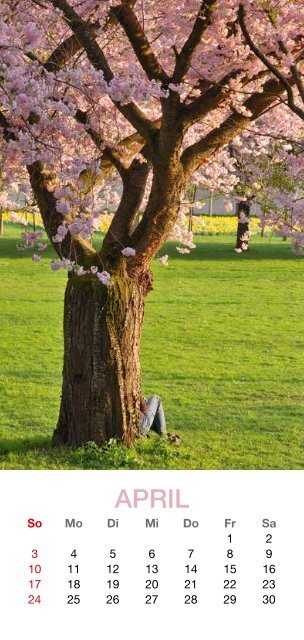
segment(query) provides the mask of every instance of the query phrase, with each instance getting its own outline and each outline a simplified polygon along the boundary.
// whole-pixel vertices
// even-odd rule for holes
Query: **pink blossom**
[[[232,202],[228,200],[224,200],[224,208],[226,212],[228,212],[232,211],[233,207],[233,206]]]
[[[66,199],[58,201],[56,207],[58,212],[62,213],[64,215],[69,215],[71,211],[71,205]]]
[[[80,235],[81,234],[83,229],[83,225],[82,221],[78,220],[76,220],[69,224],[68,228],[72,236]]]
[[[64,269],[66,269],[68,271],[72,271],[74,267],[74,263],[67,259],[63,259],[65,260],[61,260],[51,261],[50,263],[50,267],[53,271],[57,271],[63,268]]]
[[[41,259],[41,255],[40,255],[36,253],[34,253],[32,257],[32,260],[35,262],[39,262]]]
[[[38,30],[35,25],[31,23],[27,23],[27,24],[22,26],[22,31],[25,38],[28,44],[34,45],[37,44],[37,43],[40,38],[40,34]]]
[[[159,263],[164,266],[168,266],[168,260],[169,256],[167,254],[159,258],[158,259]]]
[[[240,240],[243,242],[248,242],[248,241],[250,237],[250,232],[248,232],[250,231],[246,232],[241,236]]]
[[[27,223],[25,219],[16,212],[12,211],[14,212],[11,212],[11,221],[15,223],[23,224],[25,227],[27,224]]]
[[[169,89],[176,92],[180,95],[182,94],[185,89],[186,88],[182,85],[177,85],[173,83],[170,83],[168,86]]]
[[[57,227],[57,232],[55,236],[53,238],[53,242],[57,243],[61,243],[65,237],[68,232],[68,230],[66,226],[64,225],[59,225],[58,229]]]
[[[82,267],[84,266],[81,266],[76,269],[77,276],[81,276],[85,275],[89,272]]]
[[[23,239],[26,247],[31,248],[33,248],[36,244],[36,242],[38,239],[43,237],[43,233],[41,232],[25,232],[20,235]]]
[[[243,213],[245,212],[241,212],[239,216],[239,219],[240,223],[244,224],[246,223],[250,223],[250,216],[247,216]]]
[[[176,250],[181,254],[189,254],[190,252],[190,250],[186,248],[178,247],[176,247]]]
[[[64,259],[62,262],[62,267],[68,271],[70,272],[71,271],[74,269],[74,263],[67,259]]]
[[[128,257],[130,256],[134,256],[136,253],[135,249],[130,247],[125,247],[121,252],[124,256]]]
[[[53,271],[57,271],[61,269],[62,267],[62,261],[51,261],[50,263],[50,267]]]
[[[112,285],[110,278],[111,278],[110,274],[106,271],[105,271],[97,273],[97,277],[101,283],[108,287]]]

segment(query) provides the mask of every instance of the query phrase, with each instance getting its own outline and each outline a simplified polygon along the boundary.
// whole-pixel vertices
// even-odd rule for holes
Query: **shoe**
[[[167,433],[167,437],[170,442],[170,443],[181,444],[182,442],[182,440],[179,435],[170,433]]]

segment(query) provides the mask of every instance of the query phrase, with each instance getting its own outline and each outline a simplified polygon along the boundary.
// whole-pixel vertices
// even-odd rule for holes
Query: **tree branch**
[[[284,88],[282,84],[273,79],[269,79],[265,84],[262,92],[253,94],[244,104],[245,108],[251,112],[252,116],[247,116],[235,112],[230,116],[217,128],[212,131],[200,140],[186,149],[183,153],[181,159],[185,172],[190,175],[214,153],[220,148],[242,133],[246,128],[250,122],[255,120],[267,110],[283,92]]]
[[[170,79],[159,62],[151,47],[149,42],[138,20],[136,15],[130,7],[124,4],[115,6],[110,9],[110,15],[114,16],[123,28],[142,67],[150,80],[153,79],[158,80],[165,84],[169,83]]]
[[[127,245],[131,247],[130,238],[134,222],[139,212],[142,201],[144,196],[147,180],[151,166],[150,162],[142,162],[138,159],[134,159],[129,168],[122,171],[123,189],[121,200],[104,240],[100,254],[102,258],[107,262],[110,256],[116,255],[121,253],[121,249]],[[146,144],[146,148],[141,152],[149,158],[149,150]]]
[[[132,161],[132,159],[136,154],[141,152],[145,144],[144,138],[138,133],[134,133],[119,142],[114,150],[107,147],[100,156],[99,165],[99,171],[98,175],[92,175],[92,169],[84,170],[80,175],[83,183],[87,189],[91,188],[92,183],[96,185],[103,181],[106,177],[110,176],[114,169],[118,167],[113,164],[113,154],[115,154],[115,159],[121,163],[121,166],[125,168],[128,162]],[[158,130],[160,126],[160,119],[154,121],[155,126]]]
[[[216,0],[201,0],[201,6],[196,19],[192,30],[187,40],[179,53],[175,50],[176,59],[176,64],[172,80],[175,83],[181,83],[189,70],[194,53],[201,40],[203,34],[210,24],[214,7],[215,9]]]
[[[103,155],[103,159],[107,159],[121,175],[125,167],[123,161],[119,158],[119,154],[116,153],[115,150],[105,146],[104,140],[101,135],[89,126],[88,112],[78,109],[74,116],[77,121],[85,126],[86,133],[90,136],[96,147],[100,150],[104,150]],[[144,139],[141,144],[144,145]]]
[[[290,68],[291,73],[293,77],[303,103],[304,105],[304,85],[303,80],[300,74],[296,64],[293,64]]]
[[[237,77],[243,70],[239,69],[228,73],[218,82],[209,88],[191,103],[183,106],[182,117],[187,126],[195,124],[195,123],[212,110],[218,107],[226,98],[230,91],[231,90],[227,86],[228,81]]]
[[[46,70],[50,72],[55,72],[61,68],[64,65],[75,55],[82,49],[82,45],[75,34],[74,34],[65,40],[54,50],[45,63],[41,63]]]
[[[290,71],[298,90],[303,103],[304,105],[304,85],[303,80],[299,71],[297,67],[297,62],[302,59],[304,55],[300,54],[299,58],[294,60],[294,65],[293,63],[290,67]],[[284,54],[288,55],[288,52],[285,45],[283,41],[279,41],[279,46],[281,50]]]
[[[108,84],[112,80],[114,76],[106,58],[102,50],[92,35],[92,31],[89,24],[81,18],[68,3],[66,0],[48,0],[51,5],[63,12],[66,22],[77,37],[86,53],[88,58],[93,66],[98,71],[102,71],[105,80]],[[121,105],[120,103],[113,100],[113,102],[117,108],[135,128],[146,140],[150,140],[155,132],[153,124],[144,114],[135,103],[130,103],[126,105]]]

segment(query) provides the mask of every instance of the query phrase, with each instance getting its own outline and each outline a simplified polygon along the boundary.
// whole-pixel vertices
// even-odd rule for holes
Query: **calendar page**
[[[304,425],[303,362],[304,184],[304,0],[0,0],[0,484],[1,506],[0,588],[1,640],[166,640],[299,640],[303,638]]]
[[[9,480],[2,476],[1,485],[3,522],[1,600],[3,608],[2,623],[12,637],[39,638],[43,629],[44,638],[69,635],[77,640],[86,637],[99,638],[105,633],[116,639],[127,633],[137,640],[144,635],[151,640],[161,633],[169,633],[181,640],[186,636],[218,638],[224,636],[230,639],[280,637],[301,638],[303,562],[302,544],[303,514],[301,507],[303,480],[301,472],[209,472],[205,471],[139,472],[11,472]]]

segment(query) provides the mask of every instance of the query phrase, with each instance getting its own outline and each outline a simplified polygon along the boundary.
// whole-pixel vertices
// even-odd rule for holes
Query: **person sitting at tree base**
[[[140,402],[140,434],[144,436],[149,437],[148,435],[150,430],[155,431],[158,435],[162,436],[166,434],[170,442],[179,443],[181,442],[181,438],[175,434],[167,433],[166,428],[166,421],[162,404],[160,397],[154,395],[146,399],[142,398]]]

